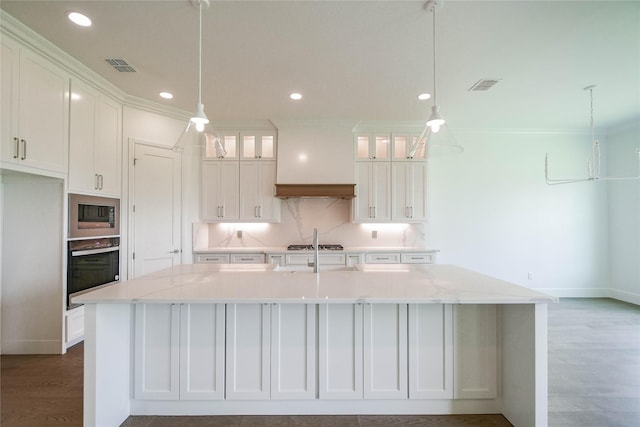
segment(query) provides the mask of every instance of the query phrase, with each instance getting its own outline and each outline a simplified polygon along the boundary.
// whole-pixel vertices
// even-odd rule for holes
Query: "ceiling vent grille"
[[[498,84],[499,79],[481,79],[471,86],[468,90],[469,91],[486,91],[493,87],[497,82]]]
[[[125,59],[121,58],[106,58],[105,61],[119,72],[136,72],[136,71]]]

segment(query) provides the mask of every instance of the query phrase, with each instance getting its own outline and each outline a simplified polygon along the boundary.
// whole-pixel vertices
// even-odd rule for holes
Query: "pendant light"
[[[622,177],[601,177],[600,143],[595,137],[594,113],[593,90],[597,85],[591,85],[584,88],[584,90],[588,90],[590,95],[590,123],[592,147],[591,159],[587,160],[587,176],[582,178],[575,178],[553,179],[549,178],[549,157],[547,152],[545,155],[545,180],[548,185],[556,185],[589,181],[605,180],[609,181],[620,180],[626,181],[633,180],[640,180],[640,148],[635,149],[638,163],[638,173],[636,176]]]
[[[409,153],[408,157],[413,158],[420,147],[426,147],[426,153],[427,157],[440,157],[453,154],[458,154],[463,151],[463,147],[457,144],[447,125],[446,121],[440,112],[440,108],[437,97],[437,58],[436,49],[437,45],[436,40],[437,31],[436,24],[436,8],[442,6],[442,0],[430,0],[425,3],[425,8],[432,13],[433,19],[433,23],[432,27],[433,35],[432,39],[433,45],[433,77],[434,81],[433,86],[433,98],[434,104],[431,108],[431,114],[420,136],[414,143]]]
[[[224,157],[226,152],[219,136],[213,129],[207,116],[204,111],[204,105],[202,102],[202,16],[203,8],[209,8],[209,0],[197,0],[197,4],[199,8],[199,25],[198,48],[198,101],[195,114],[189,120],[186,127],[178,141],[173,148],[174,151],[183,151],[189,140],[195,139],[199,142],[197,146],[205,146],[214,148],[217,157]],[[197,134],[193,136],[190,130],[194,128]]]

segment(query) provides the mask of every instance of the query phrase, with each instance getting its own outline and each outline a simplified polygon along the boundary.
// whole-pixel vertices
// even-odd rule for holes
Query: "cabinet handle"
[[[262,216],[262,206],[260,206],[262,205],[258,206],[258,217],[261,218]]]
[[[221,207],[221,217],[224,217],[225,215],[225,209],[224,205],[222,206]]]
[[[94,174],[94,189],[97,190],[99,189],[99,178],[98,180],[99,175],[98,174]]]
[[[409,211],[409,207],[405,207],[405,215],[408,219],[410,216]]]
[[[413,218],[413,206],[411,206],[410,209],[410,218]]]
[[[102,174],[99,174],[99,189],[102,190],[103,188],[103,184],[104,178]]]
[[[21,139],[22,145],[23,147],[21,160],[25,160],[27,156],[27,142],[25,139]]]
[[[374,206],[372,207],[373,211],[373,215],[372,218],[376,218],[376,206]]]
[[[19,145],[20,141],[19,138],[15,137],[12,139],[14,139],[15,145],[15,149],[13,158],[16,159],[19,157]]]
[[[258,218],[259,216],[258,210],[258,206],[254,206],[254,217]]]

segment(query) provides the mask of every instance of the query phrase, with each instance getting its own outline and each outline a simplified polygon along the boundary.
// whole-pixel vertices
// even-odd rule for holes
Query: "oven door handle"
[[[72,257],[90,255],[110,252],[117,251],[119,250],[119,246],[114,246],[112,247],[95,249],[85,250],[72,251],[71,254]]]

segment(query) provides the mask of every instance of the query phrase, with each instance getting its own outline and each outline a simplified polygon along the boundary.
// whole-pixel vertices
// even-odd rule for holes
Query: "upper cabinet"
[[[355,151],[356,149],[355,158],[358,161],[389,161],[390,159],[391,136],[388,134],[358,134],[356,137]]]
[[[87,193],[119,197],[121,193],[121,159],[122,109],[118,102],[83,83],[73,79],[71,87],[69,190],[71,192]]]
[[[1,83],[0,87],[1,109],[1,159],[3,166],[32,168],[64,174],[67,172],[69,107],[69,75],[29,49],[22,47],[7,37],[3,37],[1,45]]]
[[[276,160],[276,139],[275,132],[269,131],[265,132],[240,132],[241,150],[241,160],[255,160],[259,159],[268,160]]]
[[[418,134],[406,133],[378,133],[355,134],[354,145],[356,154],[355,173],[358,197],[353,200],[353,222],[415,222],[427,220],[426,193],[427,167],[424,147],[416,144],[419,138]]]
[[[205,147],[205,155],[202,170],[202,220],[209,221],[278,222],[280,218],[280,208],[279,199],[275,198],[274,191],[276,176],[276,140],[275,131],[223,131],[219,133],[219,141],[224,147],[225,153],[214,145]]]

